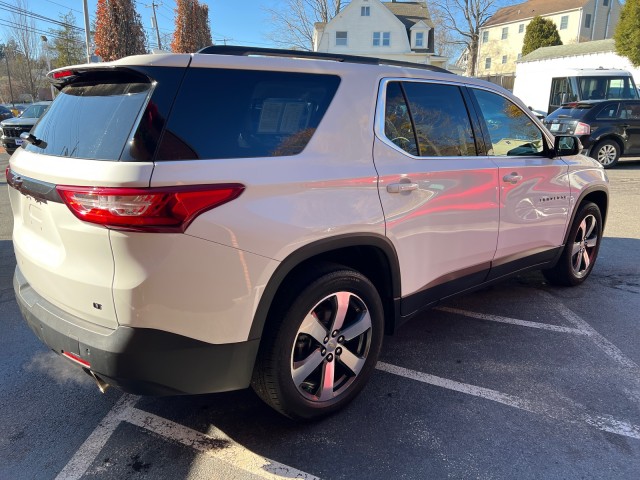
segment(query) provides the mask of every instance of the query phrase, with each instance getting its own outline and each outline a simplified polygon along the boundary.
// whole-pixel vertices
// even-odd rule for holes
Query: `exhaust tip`
[[[93,377],[95,381],[100,392],[104,394],[106,390],[111,386],[103,380],[103,379],[96,375],[93,371],[89,370],[88,369],[88,374]]]

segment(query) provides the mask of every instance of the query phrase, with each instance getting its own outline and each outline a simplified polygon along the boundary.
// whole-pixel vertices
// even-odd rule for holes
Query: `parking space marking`
[[[608,415],[591,415],[580,411],[573,407],[552,407],[540,402],[534,402],[512,395],[473,385],[467,384],[382,362],[377,362],[376,369],[423,383],[479,397],[533,413],[546,416],[554,419],[576,424],[586,424],[600,430],[640,440],[640,426],[635,425],[628,422],[618,420]]]
[[[535,322],[505,317],[495,315],[478,313],[460,309],[448,307],[437,307],[433,309],[449,313],[459,314],[468,317],[484,320],[515,325],[554,331],[564,333],[568,333],[578,335],[588,335],[588,333],[581,329],[577,328],[558,326],[539,322]]]
[[[626,368],[635,370],[640,372],[640,367],[634,361],[629,358],[617,347],[594,329],[583,319],[567,307],[555,297],[547,292],[538,290],[539,294],[551,303],[554,308],[569,322],[591,339],[601,350],[620,365]]]
[[[293,478],[317,480],[317,477],[280,463],[255,454],[234,441],[220,430],[211,425],[209,434],[205,434],[169,420],[138,409],[132,408],[127,416],[126,421],[155,433],[163,437],[192,448],[206,455],[223,461],[235,467],[262,478],[271,479]]]
[[[266,479],[278,479],[289,478],[317,480],[315,476],[258,455],[243,447],[212,425],[209,434],[205,434],[153,414],[135,408],[135,404],[139,397],[127,394],[123,394],[113,407],[81,446],[61,472],[57,475],[56,480],[78,480],[86,473],[120,423],[126,422],[148,430],[166,439],[194,449],[201,453],[226,463],[233,467]]]
[[[76,452],[72,458],[58,475],[55,480],[76,480],[81,478],[93,462],[107,442],[122,420],[125,413],[132,407],[138,397],[124,393]]]

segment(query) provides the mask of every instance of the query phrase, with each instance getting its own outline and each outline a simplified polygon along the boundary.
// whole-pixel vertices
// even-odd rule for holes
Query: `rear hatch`
[[[31,131],[32,137],[12,157],[6,173],[14,219],[13,239],[18,267],[33,290],[47,301],[73,315],[101,326],[114,328],[118,325],[112,293],[114,263],[110,242],[110,230],[102,225],[81,221],[77,203],[96,201],[90,194],[95,187],[141,188],[149,186],[156,146],[180,81],[190,60],[189,55],[154,56],[156,66],[135,66],[124,63],[136,61],[135,57],[111,64],[100,64],[52,72],[60,90],[53,104]],[[116,197],[100,197],[109,200]]]
[[[574,102],[564,105],[553,112],[544,120],[544,124],[553,135],[571,135],[575,134],[578,125],[586,115],[597,103],[591,102]]]

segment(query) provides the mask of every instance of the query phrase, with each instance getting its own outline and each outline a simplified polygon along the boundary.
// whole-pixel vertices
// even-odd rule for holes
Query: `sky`
[[[279,1],[259,0],[199,0],[209,6],[209,14],[212,37],[215,44],[228,44],[270,47],[276,46],[265,37],[269,31],[269,16],[264,10],[263,6],[276,7]],[[28,10],[39,15],[58,20],[60,15],[71,10],[76,18],[76,25],[84,29],[83,0],[22,0],[27,2]],[[161,35],[173,33],[175,0],[153,0],[161,6],[155,8]],[[134,0],[137,12],[141,15],[143,25],[148,34],[151,48],[156,46],[156,37],[151,25],[152,10],[150,6],[152,0]],[[11,13],[7,11],[6,4],[13,4],[15,0],[3,0],[0,4],[0,24],[11,20]],[[36,22],[36,29],[44,31],[58,27],[54,24],[40,20]],[[91,23],[95,18],[97,0],[88,0]],[[9,36],[8,27],[0,25],[0,36],[5,41]]]

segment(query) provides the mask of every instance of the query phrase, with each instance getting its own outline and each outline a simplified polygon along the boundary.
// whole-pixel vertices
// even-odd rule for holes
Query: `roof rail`
[[[321,59],[341,62],[374,65],[388,65],[422,69],[436,72],[454,74],[443,68],[435,66],[401,61],[390,60],[379,58],[316,52],[292,50],[239,46],[213,45],[200,50],[196,53],[203,54],[230,55],[239,56],[270,56],[311,59]]]

